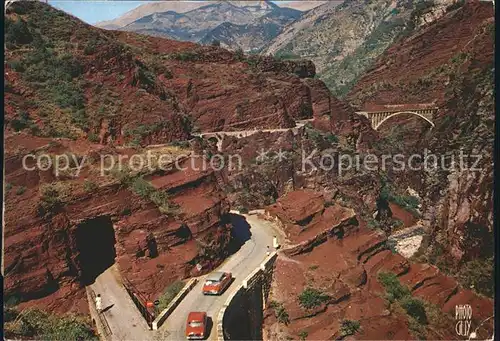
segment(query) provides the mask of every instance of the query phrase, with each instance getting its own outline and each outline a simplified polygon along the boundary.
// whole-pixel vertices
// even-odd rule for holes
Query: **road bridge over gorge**
[[[294,135],[298,134],[299,130],[309,122],[313,121],[315,119],[296,120],[296,126],[289,128],[263,129],[242,130],[236,131],[227,131],[207,132],[192,134],[194,136],[203,138],[207,139],[211,139],[215,138],[217,141],[217,147],[219,151],[222,151],[222,144],[225,136],[233,136],[237,138],[242,138],[250,136],[257,133],[264,132],[274,133],[275,132],[281,132],[292,131]]]
[[[391,118],[398,115],[409,114],[417,116],[428,122],[431,126],[431,130],[435,126],[434,121],[435,115],[439,109],[432,104],[402,104],[400,105],[388,105],[380,106],[371,110],[358,111],[357,114],[367,117],[370,120],[372,128],[376,130],[384,123]]]

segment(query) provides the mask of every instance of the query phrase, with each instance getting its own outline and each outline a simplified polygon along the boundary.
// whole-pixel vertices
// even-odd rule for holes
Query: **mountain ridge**
[[[182,1],[169,0],[160,2],[143,4],[114,19],[98,22],[94,24],[94,26],[107,29],[118,29],[125,26],[138,19],[156,12],[164,12],[170,10],[176,11],[178,13],[184,13],[212,3],[214,1]],[[328,1],[288,1],[279,5],[281,8],[290,8],[302,11],[307,11],[320,5]],[[249,3],[245,1],[231,1],[234,3]],[[253,1],[254,3],[258,3],[260,1]]]
[[[303,12],[290,8],[282,8],[269,1],[252,2],[232,1],[218,1],[181,13],[173,11],[161,12],[156,12],[140,18],[124,26],[121,30],[137,32],[162,37],[166,37],[178,40],[196,42],[207,44],[217,41],[223,46],[234,50],[239,49],[246,51],[257,51],[266,43],[280,33],[282,28],[300,17]]]

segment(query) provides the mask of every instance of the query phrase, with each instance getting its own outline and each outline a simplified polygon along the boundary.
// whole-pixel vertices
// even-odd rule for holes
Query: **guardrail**
[[[97,311],[95,304],[96,300],[95,301],[96,296],[94,291],[89,287],[87,285],[86,289],[87,297],[89,301],[89,305],[92,311],[93,315],[97,316],[97,321],[95,321],[99,332],[103,338],[108,341],[112,339],[111,338],[112,332],[107,320],[103,314]]]
[[[126,290],[143,317],[144,317],[151,330],[152,328],[152,323],[154,319],[154,315],[148,309],[146,305],[147,299],[142,296],[137,289],[136,290],[132,283],[125,278],[123,278],[124,283],[123,284]]]
[[[217,341],[224,341],[224,328],[223,326],[225,313],[231,302],[236,295],[242,290],[246,290],[254,281],[258,280],[261,275],[275,260],[277,256],[277,251],[274,251],[262,262],[258,268],[257,268],[243,280],[239,286],[230,294],[225,303],[219,312],[217,319],[216,330],[216,335]]]
[[[186,284],[183,288],[173,299],[169,304],[156,318],[152,323],[152,330],[158,330],[158,329],[176,308],[182,300],[191,290],[196,284],[199,280],[196,278],[191,278]]]

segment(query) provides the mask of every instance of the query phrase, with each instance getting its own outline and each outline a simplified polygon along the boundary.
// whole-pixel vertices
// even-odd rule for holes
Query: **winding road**
[[[271,252],[273,236],[278,235],[273,224],[259,218],[255,215],[240,215],[232,211],[231,218],[235,237],[243,243],[240,248],[227,259],[216,271],[231,272],[234,278],[233,282],[221,296],[203,296],[202,287],[206,276],[200,276],[196,285],[180,303],[174,311],[157,331],[151,331],[137,309],[121,283],[117,269],[113,266],[100,275],[90,287],[96,294],[100,293],[103,298],[103,314],[112,332],[108,339],[112,341],[178,340],[185,340],[185,327],[187,316],[191,311],[205,311],[210,319],[208,340],[216,340],[216,326],[218,314],[233,290],[253,271],[257,268],[266,257],[267,245]],[[92,318],[97,319],[94,306],[91,312]],[[91,306],[95,302],[89,302]]]
[[[205,276],[201,276],[197,284],[182,301],[157,332],[156,339],[177,341],[186,339],[185,334],[185,327],[187,316],[191,311],[205,311],[212,322],[208,327],[211,328],[208,340],[216,340],[216,321],[218,314],[231,292],[254,270],[259,266],[266,256],[267,246],[272,247],[272,237],[276,234],[272,223],[263,220],[253,215],[240,215],[232,214],[233,227],[237,235],[244,240],[246,240],[239,250],[226,260],[216,271],[222,271],[231,272],[234,278],[233,282],[221,296],[205,296],[201,293]]]
[[[132,300],[121,282],[119,273],[115,266],[112,266],[96,278],[94,283],[90,287],[96,294],[100,293],[102,297],[102,305],[103,311],[102,313],[110,328],[112,333],[108,338],[112,341],[127,341],[152,340],[152,336],[149,327]],[[91,309],[92,318],[97,319],[95,312]],[[94,302],[89,302],[89,304],[94,304]]]

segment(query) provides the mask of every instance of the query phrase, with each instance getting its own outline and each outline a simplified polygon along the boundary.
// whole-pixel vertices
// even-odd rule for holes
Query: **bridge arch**
[[[374,130],[378,130],[379,127],[389,119],[395,116],[403,114],[410,114],[415,115],[423,119],[428,122],[431,126],[431,127],[435,127],[435,125],[432,121],[432,120],[427,117],[425,116],[427,115],[414,111],[400,111],[402,112],[397,112],[391,113],[386,116],[381,120],[380,121],[375,123],[373,127]]]

